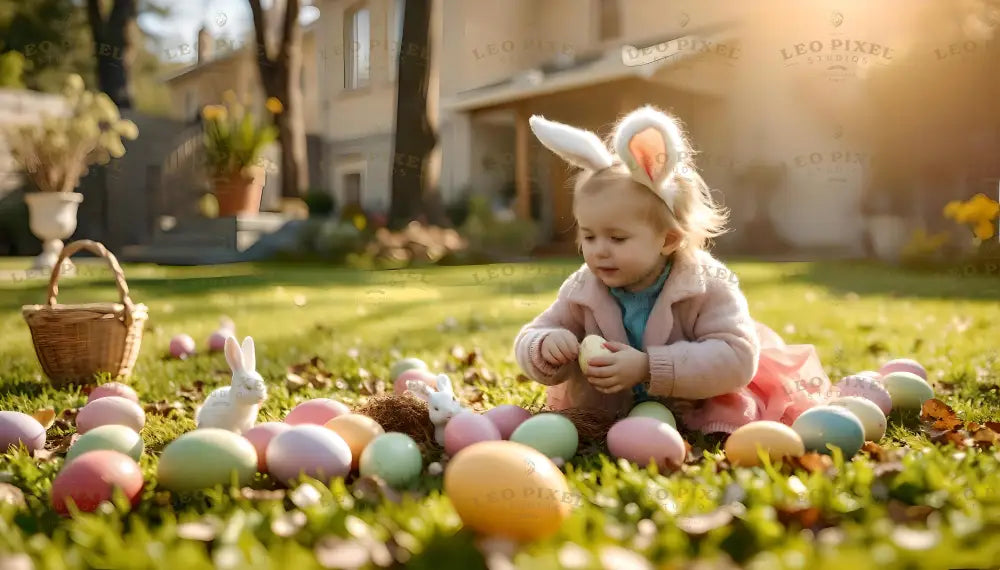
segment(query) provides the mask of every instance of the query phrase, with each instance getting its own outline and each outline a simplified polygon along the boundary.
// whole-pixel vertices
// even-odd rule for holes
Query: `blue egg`
[[[826,445],[840,448],[845,459],[849,459],[859,451],[864,443],[864,428],[859,419],[845,408],[836,406],[817,406],[802,413],[790,427],[799,434],[802,439],[806,450],[831,455],[832,451]]]

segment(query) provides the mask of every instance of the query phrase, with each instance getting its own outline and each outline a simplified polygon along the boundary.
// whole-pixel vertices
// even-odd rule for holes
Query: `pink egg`
[[[445,451],[449,456],[453,456],[465,447],[481,441],[502,440],[501,433],[495,424],[485,416],[475,413],[466,411],[455,416],[447,423],[444,431]]]
[[[881,377],[873,377],[863,372],[844,378],[832,387],[831,398],[843,396],[858,396],[870,400],[880,408],[884,414],[889,414],[892,407],[892,401],[889,393],[881,382]]]
[[[266,451],[271,440],[277,435],[293,428],[289,425],[281,422],[267,422],[256,425],[242,435],[253,444],[257,452],[258,462],[258,471],[265,474],[268,470],[267,468]]]
[[[686,455],[685,443],[679,432],[667,423],[655,418],[645,417],[628,417],[615,423],[608,432],[607,442],[610,453],[615,457],[637,463],[641,468],[645,468],[652,459],[662,472],[671,471],[678,465],[682,464]]]
[[[29,452],[44,448],[46,437],[46,431],[43,425],[36,419],[30,415],[14,411],[0,411],[0,454],[7,453],[10,447],[20,447],[22,442]]]
[[[317,398],[300,403],[287,414],[284,421],[287,424],[295,425],[304,424],[316,424],[321,426],[335,417],[345,414],[350,413],[350,409],[344,404],[335,400],[327,398]]]
[[[92,512],[104,501],[111,501],[115,488],[120,488],[133,506],[138,503],[144,482],[140,467],[132,458],[120,452],[111,450],[95,450],[84,453],[65,465],[52,482],[51,499],[54,509],[61,514],[68,514],[68,501],[71,499],[78,509],[84,512]]]
[[[106,396],[95,400],[84,406],[78,413],[76,419],[77,433],[83,434],[90,430],[103,425],[113,424],[124,425],[139,433],[145,424],[145,412],[138,404],[126,398],[118,396]]]
[[[500,432],[502,439],[508,440],[515,429],[523,422],[532,417],[530,412],[516,405],[505,404],[497,406],[486,411],[483,415],[494,423]]]
[[[880,368],[879,372],[882,376],[886,376],[894,372],[910,372],[920,377],[926,381],[927,377],[926,369],[918,362],[912,359],[904,358],[890,360]]]
[[[344,477],[351,471],[352,455],[350,448],[343,438],[331,430],[321,425],[304,424],[292,427],[274,436],[269,443],[266,451],[269,473],[282,482],[292,485],[302,474],[328,483],[338,477]]]
[[[90,393],[88,399],[88,403],[100,398],[111,396],[119,396],[130,400],[138,404],[139,400],[138,396],[134,389],[127,385],[119,382],[109,382],[94,388]]]
[[[191,355],[194,354],[196,346],[193,338],[186,334],[178,334],[171,339],[169,348],[171,355],[177,358],[186,358]]]
[[[426,370],[416,368],[407,370],[400,374],[394,383],[394,391],[396,395],[403,395],[407,388],[407,381],[411,380],[423,382],[432,388],[436,390],[436,380],[437,376],[433,373]]]
[[[229,336],[234,336],[233,332],[227,329],[221,329],[211,333],[207,341],[208,349],[211,352],[219,352],[224,351],[226,338]]]

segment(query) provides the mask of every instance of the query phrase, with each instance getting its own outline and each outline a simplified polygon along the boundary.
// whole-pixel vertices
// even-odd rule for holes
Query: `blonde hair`
[[[690,150],[683,154],[675,168],[672,182],[676,187],[673,212],[654,191],[633,179],[626,165],[616,156],[613,166],[596,171],[583,170],[574,178],[574,203],[605,191],[615,191],[627,193],[645,201],[642,220],[660,231],[676,232],[680,237],[679,250],[689,252],[706,249],[711,239],[728,233],[729,209],[714,201],[709,187],[697,172]],[[579,248],[580,238],[578,230],[576,240]],[[679,125],[680,121],[672,117]],[[690,149],[690,144],[684,147]]]

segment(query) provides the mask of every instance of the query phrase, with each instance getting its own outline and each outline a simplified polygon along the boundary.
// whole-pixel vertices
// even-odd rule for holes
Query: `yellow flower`
[[[233,103],[237,101],[237,98],[236,94],[233,90],[229,89],[224,92],[222,96],[223,96],[223,100],[227,103]]]
[[[359,231],[363,231],[366,227],[367,223],[365,216],[361,214],[356,214],[352,220],[354,225]]]
[[[206,105],[202,111],[202,115],[205,120],[221,120],[225,118],[227,113],[226,108],[219,105]]]
[[[974,230],[976,237],[983,241],[992,238],[994,234],[994,227],[992,222],[983,220],[976,224]]]
[[[958,200],[953,200],[948,203],[945,207],[943,211],[944,216],[949,219],[955,219],[964,203]]]
[[[269,97],[265,104],[266,108],[273,114],[280,114],[283,110],[283,106],[279,99],[275,97]]]

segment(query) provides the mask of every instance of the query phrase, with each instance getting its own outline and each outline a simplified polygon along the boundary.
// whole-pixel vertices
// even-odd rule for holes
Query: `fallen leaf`
[[[997,433],[991,429],[986,427],[982,427],[970,433],[973,441],[974,441],[976,446],[982,448],[987,448],[993,446],[997,440]]]
[[[171,412],[175,410],[180,411],[184,410],[185,407],[183,403],[175,401],[176,402],[170,402],[166,400],[162,400],[144,406],[144,410],[148,414],[164,416],[169,416]]]
[[[65,453],[80,436],[79,432],[73,432],[73,433],[53,438],[46,440],[45,449],[53,453]]]
[[[867,454],[871,458],[879,463],[883,463],[887,461],[887,456],[885,450],[878,444],[872,441],[866,441],[862,447],[861,451]]]
[[[354,493],[360,500],[369,500],[379,504],[385,500],[398,504],[402,503],[402,495],[390,486],[380,477],[368,475],[357,479],[353,486]]]
[[[43,427],[44,429],[48,430],[54,423],[56,416],[54,409],[50,408],[45,408],[35,411],[32,415]]]
[[[902,463],[898,461],[894,461],[892,462],[880,463],[874,466],[873,473],[877,479],[889,474],[899,473],[903,471],[904,467]]]
[[[784,508],[780,507],[776,509],[778,521],[787,527],[795,523],[800,527],[804,529],[814,529],[819,522],[822,514],[820,510],[816,507],[794,508]]]
[[[33,453],[33,457],[37,460],[44,461],[51,461],[54,454],[52,451],[45,449],[36,449]]]
[[[930,440],[934,443],[943,445],[952,444],[959,449],[964,449],[967,445],[966,439],[962,434],[955,430],[950,430],[930,435]]]
[[[799,457],[789,457],[784,460],[794,469],[803,469],[811,473],[819,472],[821,473],[833,468],[833,462],[831,457],[827,455],[814,452],[808,452]]]
[[[289,372],[286,376],[286,386],[290,392],[298,390],[305,387],[309,382],[297,374]]]
[[[930,423],[932,429],[937,429],[952,430],[961,427],[963,423],[958,417],[952,408],[940,400],[933,398],[924,402],[921,409],[920,420],[926,423]]]
[[[934,512],[938,509],[925,505],[908,505],[898,500],[893,499],[888,503],[887,508],[889,516],[894,522],[904,524],[914,522],[926,523],[927,519]]]
[[[986,427],[992,430],[996,433],[1000,434],[1000,422],[987,421],[985,424]]]

